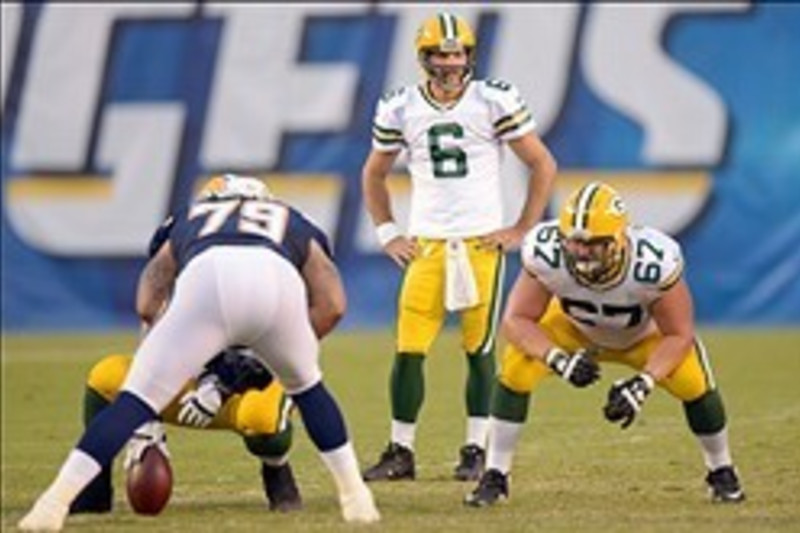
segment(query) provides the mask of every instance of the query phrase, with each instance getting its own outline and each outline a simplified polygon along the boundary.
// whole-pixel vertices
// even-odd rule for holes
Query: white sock
[[[489,427],[489,417],[468,417],[467,421],[466,440],[466,444],[474,444],[485,450],[487,444],[487,438]]]
[[[54,500],[65,505],[69,506],[79,494],[94,478],[101,470],[100,464],[88,454],[76,448],[72,450],[60,470],[56,478],[42,496]]]
[[[338,448],[325,452],[320,453],[321,458],[333,477],[340,495],[351,494],[362,490],[366,487],[361,475],[356,456],[351,442],[349,441]]]
[[[514,453],[516,445],[520,437],[523,426],[523,423],[510,422],[491,417],[489,420],[488,443],[486,465],[486,469],[496,469],[506,475],[510,472]]]
[[[412,450],[414,449],[416,427],[416,423],[411,423],[394,420],[391,421],[391,441]]]
[[[697,435],[704,458],[705,464],[709,470],[714,470],[723,466],[728,466],[733,465],[728,443],[727,427],[714,434],[708,435]]]

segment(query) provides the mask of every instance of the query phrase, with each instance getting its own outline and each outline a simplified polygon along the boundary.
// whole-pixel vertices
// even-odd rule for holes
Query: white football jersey
[[[523,267],[547,287],[559,301],[563,310],[573,324],[597,346],[614,349],[626,349],[657,329],[650,312],[650,306],[668,289],[682,277],[684,263],[679,243],[657,229],[641,226],[630,226],[626,232],[629,243],[629,254],[619,283],[604,290],[597,290],[582,285],[568,271],[560,244],[558,222],[554,220],[538,224],[526,235],[521,251]]]
[[[535,128],[535,121],[516,88],[505,82],[494,80],[472,80],[456,103],[445,106],[434,101],[424,84],[407,86],[387,94],[379,101],[373,125],[373,148],[382,151],[408,150],[408,169],[411,176],[412,188],[409,228],[409,235],[432,238],[466,237],[482,235],[501,228],[503,221],[503,208],[500,170],[504,142],[520,137]]]

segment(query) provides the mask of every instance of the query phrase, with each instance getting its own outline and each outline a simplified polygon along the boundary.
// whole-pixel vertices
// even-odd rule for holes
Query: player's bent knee
[[[236,426],[238,431],[245,435],[271,435],[279,432],[286,423],[285,402],[283,391],[278,387],[270,386],[262,390],[251,390],[244,393],[239,404],[236,417]]]
[[[502,366],[499,377],[499,381],[506,387],[512,391],[519,393],[528,393],[532,391],[541,380],[549,374],[549,370],[546,365],[535,359],[528,357],[518,350],[510,346],[506,348],[502,362]]]
[[[113,354],[104,358],[94,365],[90,371],[87,380],[87,386],[98,393],[106,399],[110,401],[116,397],[120,390],[130,367],[131,363],[132,357],[128,355]]]

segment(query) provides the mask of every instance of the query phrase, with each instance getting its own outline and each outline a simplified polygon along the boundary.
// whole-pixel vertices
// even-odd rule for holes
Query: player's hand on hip
[[[548,352],[545,357],[546,364],[558,375],[573,385],[580,388],[588,386],[600,378],[600,368],[597,362],[592,358],[593,354],[590,350],[581,349],[571,354],[557,347],[553,347]]]
[[[631,425],[647,397],[654,387],[654,380],[648,373],[642,373],[627,380],[619,380],[614,383],[609,391],[607,402],[603,410],[606,419],[613,423],[620,422],[623,429]]]
[[[519,248],[526,232],[525,230],[516,226],[513,226],[497,230],[481,237],[480,242],[480,247],[486,249],[500,249],[504,251],[512,251]]]
[[[418,256],[418,247],[416,242],[404,236],[400,235],[388,242],[384,247],[385,252],[399,267],[404,268]]]
[[[219,385],[219,380],[216,375],[210,374],[199,381],[196,388],[184,394],[179,401],[181,407],[178,414],[178,420],[181,424],[198,427],[207,427],[212,421],[221,407],[223,398]]]

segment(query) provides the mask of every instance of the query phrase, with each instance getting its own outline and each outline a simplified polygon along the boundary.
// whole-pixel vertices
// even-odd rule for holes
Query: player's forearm
[[[548,351],[553,347],[552,343],[536,323],[536,322],[527,317],[516,315],[511,315],[504,318],[502,324],[503,333],[508,341],[530,357],[538,358],[543,361]]]
[[[659,381],[670,375],[683,361],[690,351],[693,341],[692,337],[673,335],[669,335],[663,337],[660,343],[651,356],[643,371],[649,374],[655,381]]]
[[[365,172],[362,181],[363,196],[366,208],[373,222],[376,226],[393,220],[390,197],[386,181],[385,176],[375,173]]]
[[[322,339],[333,330],[344,315],[344,309],[339,309],[328,306],[319,305],[309,307],[309,316],[312,327],[318,339]]]
[[[547,154],[532,163],[528,186],[526,201],[515,225],[526,231],[541,220],[550,198],[557,170],[557,166],[554,159]]]

